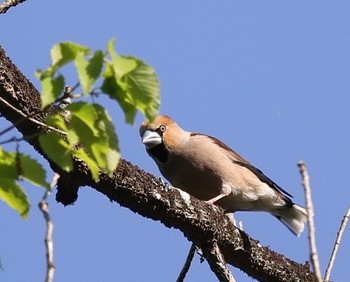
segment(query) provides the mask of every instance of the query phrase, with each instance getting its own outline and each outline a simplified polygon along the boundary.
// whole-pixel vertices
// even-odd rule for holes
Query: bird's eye
[[[165,125],[161,125],[159,128],[160,132],[165,132],[166,130],[166,126]]]

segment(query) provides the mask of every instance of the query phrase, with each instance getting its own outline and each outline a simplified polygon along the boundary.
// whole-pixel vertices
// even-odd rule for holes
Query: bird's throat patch
[[[166,148],[162,142],[161,144],[160,144],[156,146],[151,149],[147,149],[147,151],[152,157],[156,159],[160,162],[164,163],[167,161],[169,153],[167,149]]]

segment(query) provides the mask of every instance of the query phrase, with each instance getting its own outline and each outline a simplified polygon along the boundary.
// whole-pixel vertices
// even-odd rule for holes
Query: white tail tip
[[[294,204],[293,204],[292,208],[287,206],[282,209],[277,211],[278,212],[274,214],[278,220],[279,219],[292,233],[299,237],[302,232],[303,232],[305,224],[307,221],[307,213],[306,209],[298,205]]]

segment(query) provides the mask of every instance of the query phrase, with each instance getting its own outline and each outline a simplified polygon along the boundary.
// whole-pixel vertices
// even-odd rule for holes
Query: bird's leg
[[[223,184],[223,186],[222,187],[219,195],[213,198],[206,201],[209,204],[213,204],[217,201],[223,198],[224,197],[229,195],[232,191],[232,190],[231,186],[227,185],[228,184]]]
[[[224,197],[228,195],[225,194],[221,194],[211,199],[206,201],[208,204],[212,204],[212,206],[215,202]]]

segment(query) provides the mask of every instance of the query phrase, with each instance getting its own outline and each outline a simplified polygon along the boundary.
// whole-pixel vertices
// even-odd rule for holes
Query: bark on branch
[[[41,126],[28,119],[23,119],[22,115],[13,110],[0,100],[0,113],[16,127],[33,147],[48,160],[52,169],[61,176],[58,182],[58,191],[55,199],[65,205],[71,204],[77,199],[79,186],[88,186],[102,193],[112,201],[117,202],[144,217],[159,221],[167,227],[179,229],[188,240],[192,241],[206,253],[213,254],[212,242],[216,243],[215,247],[219,249],[226,262],[242,270],[255,279],[262,281],[314,281],[314,275],[307,264],[302,265],[289,259],[282,255],[262,246],[243,231],[236,229],[221,209],[207,204],[194,198],[184,199],[177,189],[167,191],[166,186],[161,180],[135,166],[126,160],[122,160],[112,178],[101,172],[99,183],[94,182],[86,165],[78,160],[74,160],[74,171],[70,173],[65,173],[45,156],[41,150],[37,138]],[[39,92],[33,86],[12,63],[6,56],[2,48],[0,46],[0,96],[23,113],[43,122],[46,115],[41,112]],[[217,264],[221,266],[223,258],[216,262],[211,262],[211,266]],[[33,116],[33,112],[38,114]]]

